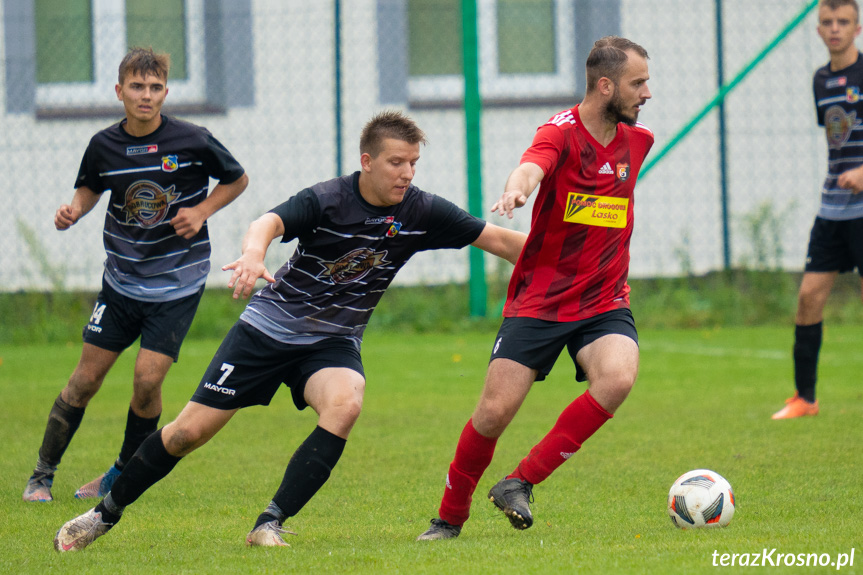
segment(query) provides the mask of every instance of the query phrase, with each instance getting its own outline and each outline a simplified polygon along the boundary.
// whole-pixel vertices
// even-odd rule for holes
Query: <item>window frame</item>
[[[498,70],[497,0],[477,0],[477,11],[480,78],[480,93],[483,100],[499,101],[559,98],[570,98],[578,88],[575,70],[575,43],[571,38],[576,25],[575,9],[571,0],[554,0],[555,54],[555,74],[502,74]],[[408,97],[410,102],[419,104],[435,102],[461,102],[464,92],[464,81],[462,75],[411,76],[408,71]]]
[[[36,107],[44,110],[77,108],[102,105],[114,101],[114,87],[117,82],[117,68],[126,50],[126,23],[125,0],[92,0],[93,57],[93,82],[36,83]],[[169,84],[172,104],[185,105],[203,103],[206,99],[206,76],[204,22],[204,0],[184,0],[184,21],[187,79],[170,79]]]

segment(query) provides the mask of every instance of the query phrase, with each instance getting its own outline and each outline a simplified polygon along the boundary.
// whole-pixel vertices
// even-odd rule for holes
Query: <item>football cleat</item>
[[[534,523],[529,503],[533,502],[532,484],[517,478],[508,479],[504,478],[495,485],[489,492],[488,497],[508,518],[513,527],[520,530],[529,528]]]
[[[113,524],[103,523],[101,512],[96,512],[94,508],[64,524],[57,533],[54,539],[54,546],[56,551],[61,552],[80,550],[88,546],[113,527]]]
[[[112,465],[110,469],[93,480],[82,486],[75,492],[74,497],[78,499],[104,497],[111,489],[117,477],[121,474],[121,470],[117,469],[116,465]]]
[[[797,418],[805,416],[813,416],[819,414],[819,405],[817,399],[813,404],[795,394],[792,398],[787,399],[785,407],[773,414],[771,418],[775,420]]]
[[[38,502],[49,502],[53,500],[51,489],[53,482],[53,475],[47,475],[39,473],[34,473],[29,479],[22,496],[23,501]]]
[[[417,541],[430,540],[436,540],[454,538],[458,537],[463,527],[450,524],[442,519],[435,518],[431,520],[431,525],[428,530],[417,537]]]
[[[273,520],[262,524],[252,530],[246,537],[246,544],[249,546],[263,546],[267,547],[280,546],[291,546],[284,541],[281,535],[284,534],[297,535],[297,534],[280,526],[276,520]]]

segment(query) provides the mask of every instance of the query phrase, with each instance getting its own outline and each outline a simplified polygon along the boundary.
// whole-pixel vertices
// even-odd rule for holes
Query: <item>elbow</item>
[[[249,182],[249,178],[247,173],[243,173],[243,174],[238,180],[238,189],[237,194],[242,193],[248,186]]]

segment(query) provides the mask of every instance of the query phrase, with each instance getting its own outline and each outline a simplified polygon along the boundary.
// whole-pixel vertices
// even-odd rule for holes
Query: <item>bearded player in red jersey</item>
[[[558,114],[537,130],[532,144],[508,179],[503,195],[491,210],[511,218],[513,209],[523,206],[537,185],[541,185],[532,213],[531,231],[511,277],[503,321],[495,341],[480,402],[461,434],[448,474],[439,514],[418,540],[457,538],[469,514],[472,495],[481,476],[491,462],[496,442],[517,412],[533,384],[546,378],[564,346],[576,364],[577,381],[589,381],[588,389],[565,408],[550,431],[511,472],[490,490],[489,499],[506,515],[515,529],[527,529],[534,523],[530,508],[533,486],[543,481],[582,446],[613,414],[628,395],[636,379],[639,355],[636,330],[629,306],[629,246],[633,228],[634,188],[640,167],[654,141],[653,133],[636,121],[641,107],[649,99],[647,53],[641,46],[621,37],[605,37],[596,42],[586,61],[587,91],[581,104]]]

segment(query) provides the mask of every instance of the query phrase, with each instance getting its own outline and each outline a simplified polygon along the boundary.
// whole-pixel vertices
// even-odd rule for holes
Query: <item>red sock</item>
[[[489,438],[480,435],[474,428],[471,420],[469,420],[459,439],[455,455],[448,472],[446,485],[439,512],[439,517],[450,524],[459,526],[465,523],[469,516],[472,495],[480,478],[492,459],[497,439]]]
[[[537,484],[543,481],[558,467],[575,453],[587,439],[593,435],[613,415],[600,406],[587,391],[564,409],[553,427],[519,464],[516,470],[507,477],[516,477],[532,484]]]

